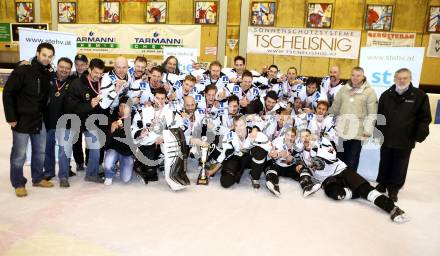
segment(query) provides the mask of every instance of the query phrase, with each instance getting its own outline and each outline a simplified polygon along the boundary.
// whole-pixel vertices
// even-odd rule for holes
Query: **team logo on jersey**
[[[187,119],[183,119],[183,126],[186,128],[190,127],[189,126],[189,120]]]
[[[202,100],[202,96],[200,94],[196,94],[198,95],[195,95],[195,100],[196,102],[200,102]]]
[[[258,96],[259,93],[257,88],[254,88],[253,90],[253,94],[254,96]]]
[[[226,102],[219,102],[219,109],[224,109],[225,108]]]
[[[202,109],[198,109],[199,114],[205,114],[205,111]]]
[[[177,80],[174,85],[174,86],[176,89],[180,87],[181,87],[182,83],[178,80]]]
[[[230,140],[232,139],[233,135],[232,131],[231,133],[230,131],[227,135],[227,139]]]
[[[223,76],[222,79],[222,80],[224,83],[228,83],[229,81],[229,80],[227,76]]]
[[[237,84],[236,86],[233,87],[233,91],[234,93],[238,93],[240,88]]]
[[[86,101],[89,101],[90,99],[90,94],[88,93],[85,94]]]
[[[145,90],[146,88],[146,82],[142,81],[140,84],[140,89]]]

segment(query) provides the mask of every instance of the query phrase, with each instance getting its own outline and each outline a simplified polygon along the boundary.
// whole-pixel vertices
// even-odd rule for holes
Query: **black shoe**
[[[145,175],[146,179],[150,182],[154,182],[158,181],[158,176],[156,168],[152,169],[147,169],[145,173]]]
[[[67,179],[61,179],[60,182],[60,187],[62,188],[66,188],[70,187],[70,185]]]
[[[386,191],[386,185],[379,183],[378,183],[376,187],[374,188],[381,193],[385,193]]]
[[[392,190],[388,192],[389,196],[389,197],[393,202],[397,202],[398,200],[398,191]]]
[[[76,175],[76,173],[71,170],[69,170],[69,177],[77,176]]]
[[[85,176],[85,179],[84,180],[88,182],[89,182],[102,183],[100,184],[104,183],[104,181],[101,177],[97,176]]]
[[[50,181],[53,177],[54,179],[55,175],[50,175],[52,176],[44,176],[43,179],[47,181]]]
[[[260,187],[260,185],[259,180],[252,180],[252,187],[255,189],[259,189]]]
[[[140,165],[136,165],[135,163],[134,172],[137,178],[142,184],[146,185],[148,184],[148,180]]]
[[[77,164],[76,169],[77,173],[79,171],[85,171],[85,167],[83,163],[81,164]]]

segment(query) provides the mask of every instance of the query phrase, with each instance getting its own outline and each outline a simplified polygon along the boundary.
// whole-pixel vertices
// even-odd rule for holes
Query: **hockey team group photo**
[[[252,1],[236,0],[199,1],[57,1],[52,0],[10,1],[0,1],[0,81],[3,121],[0,127],[3,147],[0,151],[1,175],[0,254],[11,255],[284,255],[296,252],[323,255],[439,255],[440,222],[436,219],[439,213],[438,167],[440,108],[439,43],[440,1],[420,0],[421,5],[402,1],[388,1],[384,4],[371,1],[329,1],[325,3],[279,0]]]

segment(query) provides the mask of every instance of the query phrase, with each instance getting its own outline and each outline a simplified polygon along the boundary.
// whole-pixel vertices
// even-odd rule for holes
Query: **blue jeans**
[[[75,142],[78,137],[78,132],[70,129],[58,129],[56,132],[56,136],[58,140],[59,144],[59,171],[58,175],[59,179],[69,179],[70,158],[72,154],[72,146]],[[86,139],[86,145],[89,150],[89,155],[86,172],[86,176],[98,176],[99,168],[99,163],[100,149],[102,146],[102,141],[99,140],[98,136],[97,131],[85,131],[84,135]]]
[[[105,152],[104,164],[105,174],[106,179],[107,178],[113,178],[113,177],[115,173],[115,164],[118,160],[119,162],[120,172],[120,176],[123,182],[129,182],[132,176],[133,169],[134,159],[132,155],[123,155],[119,153],[115,150],[114,149],[110,149]]]
[[[11,151],[10,160],[10,179],[11,183],[14,188],[25,187],[27,180],[23,175],[23,166],[26,160],[26,156],[27,146],[30,138],[32,150],[31,159],[31,174],[33,183],[38,183],[42,180],[43,176],[43,169],[45,153],[46,137],[46,131],[43,124],[40,133],[34,134],[30,134],[13,131],[13,143]]]
[[[46,177],[51,177],[55,176],[55,164],[56,160],[55,151],[56,146],[55,129],[49,129],[51,130],[47,130],[46,141],[45,155],[44,164],[44,171],[43,176]]]

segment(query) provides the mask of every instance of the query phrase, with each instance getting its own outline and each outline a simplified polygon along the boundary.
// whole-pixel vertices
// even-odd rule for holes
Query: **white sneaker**
[[[104,185],[108,186],[112,185],[112,178],[105,178]]]

